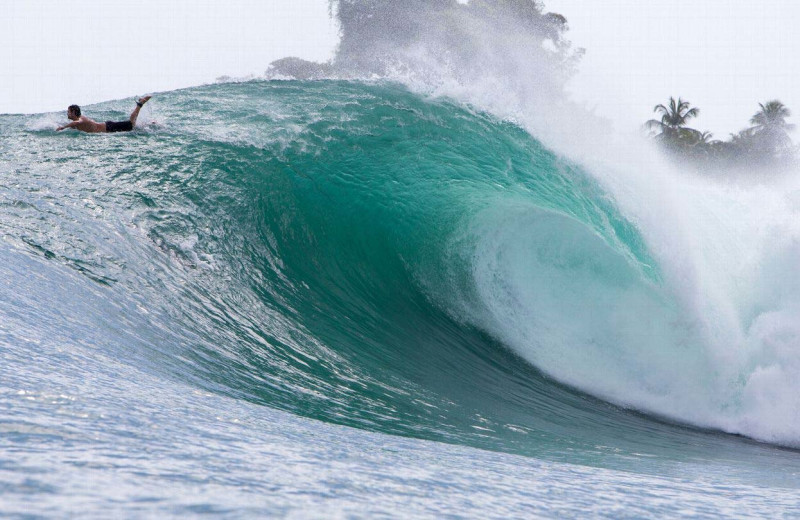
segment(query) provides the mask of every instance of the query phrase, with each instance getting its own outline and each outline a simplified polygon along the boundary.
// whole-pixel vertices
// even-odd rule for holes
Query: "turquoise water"
[[[110,510],[145,516],[225,515],[378,516],[547,516],[754,515],[797,514],[798,452],[713,430],[714,421],[687,415],[623,392],[640,387],[650,394],[668,393],[674,373],[700,374],[711,370],[699,339],[680,326],[686,316],[642,234],[590,175],[550,151],[519,127],[446,100],[425,98],[394,84],[322,81],[223,84],[158,94],[141,117],[142,128],[130,134],[98,135],[54,132],[60,114],[0,116],[0,272],[4,281],[0,309],[0,515],[107,517]],[[117,101],[83,108],[97,120],[124,118],[129,102]]]

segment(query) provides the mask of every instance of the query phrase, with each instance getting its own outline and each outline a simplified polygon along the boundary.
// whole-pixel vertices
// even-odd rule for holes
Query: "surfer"
[[[136,101],[136,106],[130,116],[128,121],[116,122],[112,121],[108,121],[104,123],[99,123],[85,116],[81,115],[81,108],[77,105],[72,105],[68,107],[67,117],[73,122],[57,128],[57,132],[69,128],[74,128],[81,131],[91,133],[116,132],[121,132],[132,131],[135,126],[140,111],[143,106],[152,96],[144,96]]]

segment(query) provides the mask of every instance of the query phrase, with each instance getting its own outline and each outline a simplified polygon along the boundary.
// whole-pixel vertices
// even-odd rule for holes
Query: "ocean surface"
[[[713,224],[647,217],[657,199],[640,192],[636,207],[606,177],[547,147],[522,125],[442,96],[426,96],[393,82],[327,81],[258,81],[210,85],[154,95],[133,133],[96,135],[54,131],[64,114],[0,115],[0,516],[4,518],[245,517],[335,518],[727,517],[800,517],[800,412],[797,407],[796,264],[798,242],[782,243],[769,233],[744,233],[771,245],[745,254],[721,237],[742,235],[721,210]],[[701,200],[682,214],[715,209],[719,190],[692,182],[679,200]],[[134,103],[120,100],[82,108],[94,120],[124,120]],[[694,229],[683,241],[682,263],[673,263],[677,230]],[[769,206],[787,222],[797,215]],[[734,210],[747,213],[742,194]]]

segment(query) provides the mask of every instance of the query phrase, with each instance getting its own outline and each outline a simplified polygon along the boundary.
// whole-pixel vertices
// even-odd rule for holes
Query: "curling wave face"
[[[592,178],[558,157],[517,126],[444,100],[428,100],[394,84],[325,81],[317,82],[255,82],[202,87],[158,95],[157,120],[185,122],[151,126],[129,136],[58,135],[36,129],[39,150],[34,158],[14,146],[21,128],[44,124],[6,116],[3,177],[20,179],[4,195],[1,231],[11,246],[51,260],[53,267],[82,278],[100,301],[98,321],[112,324],[99,342],[127,361],[205,389],[316,419],[384,432],[585,463],[626,466],[625,454],[653,452],[663,460],[747,451],[762,455],[758,446],[664,421],[737,430],[738,391],[707,345],[707,337],[647,247],[647,241]],[[116,104],[95,106],[94,112],[114,111]],[[136,334],[113,332],[134,327]]]

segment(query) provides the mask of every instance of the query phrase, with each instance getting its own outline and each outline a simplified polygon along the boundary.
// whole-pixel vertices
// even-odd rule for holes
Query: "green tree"
[[[749,120],[753,126],[748,132],[753,141],[753,146],[764,153],[771,154],[778,153],[791,147],[792,143],[789,133],[796,127],[786,122],[787,118],[791,116],[791,111],[777,99],[763,104],[759,103],[760,110]]]
[[[658,131],[657,137],[670,141],[676,144],[680,141],[694,138],[698,131],[685,128],[689,120],[699,115],[699,108],[695,107],[691,107],[690,103],[680,98],[676,99],[671,97],[668,105],[659,104],[654,107],[653,111],[661,116],[660,120],[652,119],[645,123],[646,127],[652,131]]]

